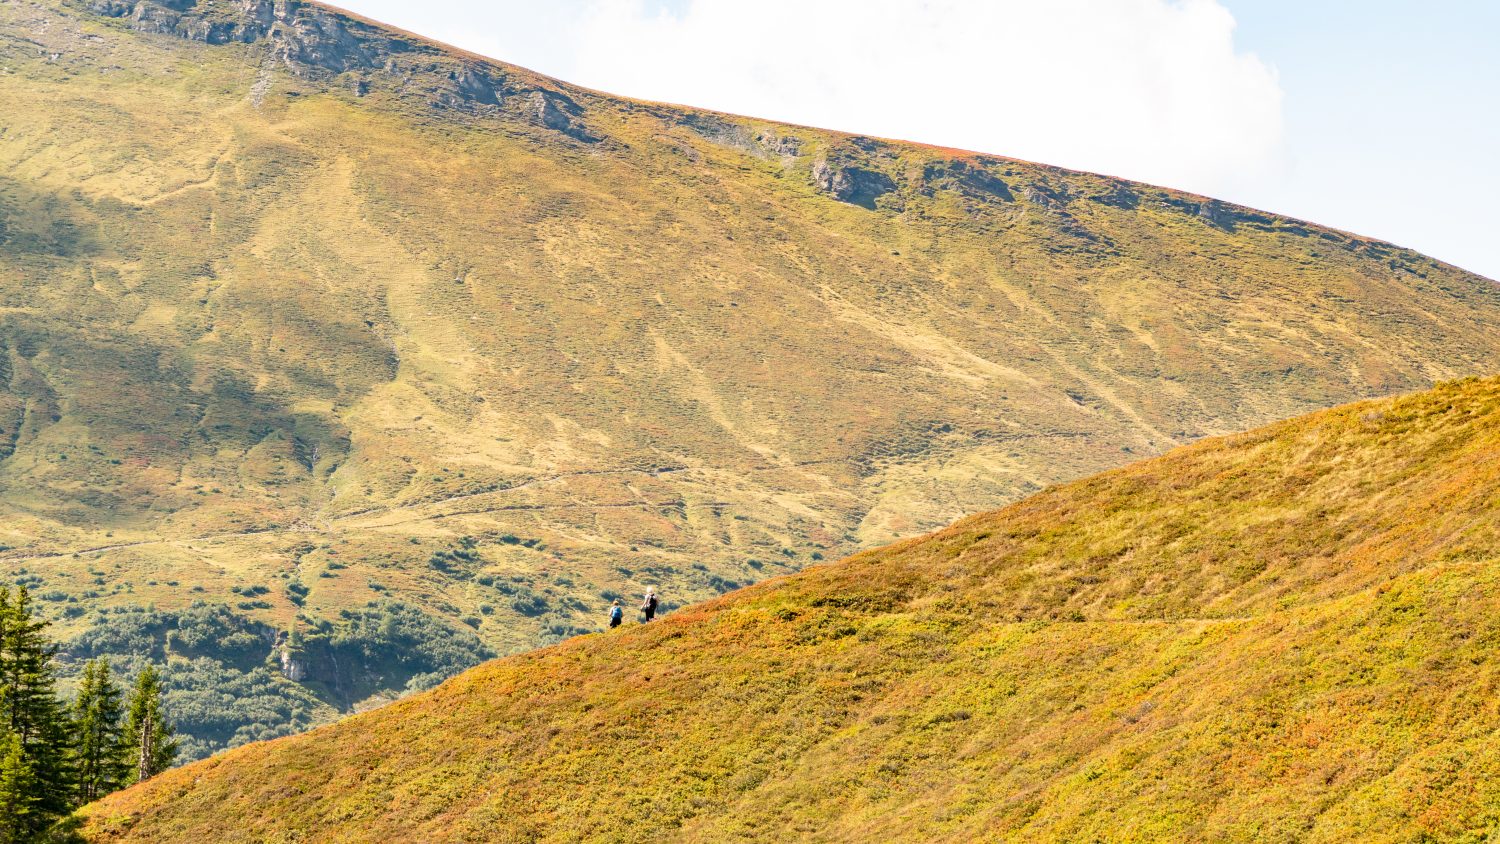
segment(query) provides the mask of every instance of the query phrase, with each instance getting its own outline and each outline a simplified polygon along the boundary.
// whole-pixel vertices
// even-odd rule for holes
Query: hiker
[[[644,622],[650,622],[654,617],[658,607],[659,601],[653,586],[647,590],[641,609],[644,613]]]
[[[623,609],[621,599],[615,598],[609,613],[609,624],[610,628],[615,628],[621,625],[623,618]]]

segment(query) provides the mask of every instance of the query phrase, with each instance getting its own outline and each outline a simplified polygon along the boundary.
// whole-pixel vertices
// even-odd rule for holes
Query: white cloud
[[[674,13],[642,0],[596,0],[584,12],[575,42],[570,80],[599,89],[762,117],[990,152],[1223,195],[1280,171],[1283,142],[1282,92],[1275,71],[1253,55],[1235,49],[1233,17],[1215,0],[677,0]]]

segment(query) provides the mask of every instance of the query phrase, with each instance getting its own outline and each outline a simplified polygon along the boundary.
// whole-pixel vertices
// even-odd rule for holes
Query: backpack
[[[622,607],[618,606],[611,607],[610,618],[613,621],[622,619],[623,613]]]

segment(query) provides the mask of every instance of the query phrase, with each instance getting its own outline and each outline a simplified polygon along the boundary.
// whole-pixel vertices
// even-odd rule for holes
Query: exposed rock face
[[[1225,229],[1232,228],[1232,221],[1227,209],[1223,204],[1213,200],[1209,200],[1199,205],[1198,216],[1213,225]]]
[[[488,105],[500,105],[501,95],[497,88],[497,82],[482,68],[470,67],[449,76],[456,82],[459,93],[467,100]]]
[[[764,149],[773,154],[785,157],[795,157],[801,154],[802,146],[801,140],[793,136],[774,133],[763,133],[758,135],[756,140]]]
[[[813,172],[814,181],[820,189],[841,201],[873,209],[878,198],[895,190],[896,185],[890,177],[877,171],[851,166],[841,166],[824,161],[815,165]]]
[[[1089,197],[1092,201],[1102,204],[1129,210],[1137,208],[1140,203],[1140,196],[1123,183],[1115,183],[1109,192]]]
[[[579,125],[575,124],[575,119],[583,114],[583,109],[573,100],[559,93],[541,90],[533,90],[529,96],[533,117],[540,125],[585,141],[597,140]]]
[[[898,184],[891,174],[899,172],[899,159],[885,142],[866,137],[857,136],[848,138],[828,151],[825,157],[813,165],[812,178],[818,189],[840,201],[873,209],[881,198],[897,192]],[[901,208],[903,204],[898,194],[881,204],[892,210]]]
[[[276,23],[269,30],[276,52],[287,66],[296,68],[300,66],[318,68],[337,73],[376,67],[383,53],[401,42],[381,38],[382,43],[372,43],[355,36],[340,18],[318,8],[289,3],[273,6],[266,0],[252,0],[246,3],[246,10],[257,20],[263,20],[265,8],[271,7]]]
[[[1256,210],[1213,199],[1197,199],[1183,195],[1163,194],[1157,201],[1159,205],[1195,216],[1209,225],[1227,231],[1233,231],[1241,225],[1265,231],[1279,231],[1306,237],[1310,232],[1298,223]],[[1332,235],[1336,239],[1342,241],[1343,237]],[[1325,240],[1331,235],[1324,233]]]
[[[293,654],[290,650],[283,648],[280,653],[281,674],[289,680],[296,682],[302,682],[307,676],[307,667],[305,662]]]
[[[174,35],[215,44],[228,43],[234,41],[251,42],[265,35],[274,19],[269,4],[265,4],[264,14],[249,8],[250,4],[246,3],[247,20],[213,19],[188,13],[197,5],[193,0],[164,0],[158,3],[145,0],[93,0],[89,7],[93,12],[109,17],[130,19],[132,27],[140,31]]]
[[[343,87],[361,97],[383,88],[399,96],[424,97],[430,106],[454,110],[503,110],[526,122],[590,143],[599,139],[584,126],[585,108],[566,94],[514,76],[501,67],[457,57],[419,39],[386,30],[328,8],[291,0],[242,0],[236,5],[201,7],[196,0],[91,0],[88,9],[107,17],[129,20],[133,29],[216,44],[265,42],[275,60],[296,76],[311,78],[354,75]]]
[[[1041,181],[1031,184],[1026,188],[1025,195],[1028,202],[1052,210],[1059,210],[1064,208],[1076,198],[1067,184],[1054,185],[1044,177]]]
[[[956,189],[967,197],[986,202],[1014,202],[1015,198],[1006,182],[992,173],[981,164],[960,160],[930,163],[923,171],[923,192],[929,196],[942,189]]]
[[[740,150],[759,158],[778,157],[789,163],[802,154],[804,143],[801,138],[773,131],[756,131],[753,127],[710,113],[689,113],[680,118],[679,123],[697,135],[714,143]]]
[[[429,85],[426,97],[429,105],[446,110],[472,110],[478,107],[501,107],[507,96],[503,90],[504,78],[501,74],[491,74],[488,68],[477,66],[463,66],[440,73],[440,69],[430,65],[403,69],[399,63],[389,60],[383,69],[387,75],[398,76],[414,91],[421,91],[421,81],[427,81]]]

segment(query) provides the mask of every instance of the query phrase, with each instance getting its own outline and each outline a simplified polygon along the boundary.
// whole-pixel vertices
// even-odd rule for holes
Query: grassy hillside
[[[1287,841],[1489,841],[1500,827],[1500,574],[1500,380],[1468,380],[1409,397],[1354,405],[1177,450],[1169,455],[1050,490],[936,533],[739,591],[649,625],[575,638],[552,648],[487,664],[432,691],[303,736],[239,748],[105,800],[87,810],[93,841],[601,840]]]
[[[1500,356],[1500,290],[1491,282],[1391,245],[1177,192],[1028,163],[613,98],[453,51],[311,4],[262,0],[14,0],[0,5],[0,575],[32,584],[82,651],[174,660],[174,689],[226,671],[278,713],[239,724],[187,723],[205,749],[314,722],[428,683],[457,666],[595,628],[607,599],[654,585],[679,604],[921,531],[1177,444],[1346,401],[1486,371]],[[368,614],[412,619],[411,636],[458,643],[455,654],[402,665]],[[259,650],[178,646],[169,633],[228,612],[209,640],[258,637]],[[351,674],[333,665],[348,642],[364,656]],[[308,648],[300,672],[285,645],[300,636]],[[126,616],[140,636],[109,639]]]

